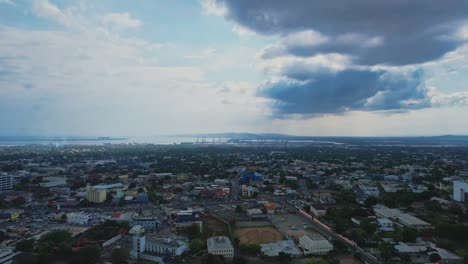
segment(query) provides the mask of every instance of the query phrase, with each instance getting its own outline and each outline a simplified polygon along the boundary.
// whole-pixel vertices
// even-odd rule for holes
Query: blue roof
[[[104,184],[100,184],[93,187],[96,189],[107,189],[116,188],[123,187],[123,184],[121,183],[114,183],[116,184],[111,184],[106,185]]]
[[[239,180],[242,183],[247,183],[251,181],[263,181],[263,175],[259,173],[255,172],[246,172],[242,174]]]

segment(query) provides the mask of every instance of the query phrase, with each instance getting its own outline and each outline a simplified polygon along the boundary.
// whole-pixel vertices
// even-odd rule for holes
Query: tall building
[[[453,184],[453,199],[458,202],[465,202],[466,200],[466,195],[468,192],[468,182],[461,180],[457,181],[454,181]]]
[[[141,256],[139,255],[145,251],[145,243],[146,241],[145,236],[138,235],[134,235],[136,236],[133,236],[133,249],[131,252],[132,257],[136,259],[137,259]]]
[[[105,201],[106,199],[106,193],[107,195],[106,189],[97,189],[90,187],[88,187],[86,193],[86,200],[87,200],[94,203],[101,203]]]
[[[0,174],[0,192],[12,190],[13,188],[14,180],[13,176],[9,175],[5,173],[6,174]]]

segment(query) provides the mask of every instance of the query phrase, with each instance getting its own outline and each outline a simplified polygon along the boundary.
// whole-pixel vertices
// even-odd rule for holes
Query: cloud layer
[[[454,35],[456,31],[468,17],[468,3],[462,0],[444,1],[429,1],[423,0],[405,1],[401,0],[393,1],[377,1],[369,0],[347,1],[336,0],[324,1],[294,0],[290,1],[274,0],[218,0],[217,4],[227,10],[226,16],[243,26],[263,34],[277,34],[285,36],[284,51],[298,56],[308,56],[319,53],[328,53],[332,52],[352,54],[357,57],[357,62],[361,64],[388,64],[399,65],[419,63],[429,61],[440,57],[457,46],[459,41]],[[311,30],[316,31],[315,36],[310,36]]]
[[[278,41],[265,47],[258,55],[264,60],[262,67],[272,77],[262,85],[260,95],[275,100],[272,105],[277,117],[286,117],[290,114],[298,114],[308,117],[323,114],[336,114],[356,110],[369,111],[418,109],[439,105],[434,103],[441,98],[458,98],[451,101],[464,102],[464,98],[459,98],[460,94],[446,95],[431,92],[426,86],[422,68],[424,63],[432,62],[455,50],[466,42],[464,26],[468,18],[468,2],[461,0],[446,2],[420,0],[408,1],[375,1],[371,0],[343,1],[336,0],[324,1],[294,0],[290,1],[272,0],[211,0],[209,7],[218,15],[222,15],[237,24],[259,34],[278,37]],[[433,98],[437,94],[437,99]]]

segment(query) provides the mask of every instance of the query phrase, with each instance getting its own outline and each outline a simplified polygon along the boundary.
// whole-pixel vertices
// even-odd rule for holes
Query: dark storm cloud
[[[427,90],[421,82],[422,73],[418,70],[408,75],[391,73],[384,71],[347,70],[336,73],[324,73],[316,74],[313,79],[305,81],[283,81],[266,84],[261,90],[260,95],[275,100],[274,108],[276,115],[280,117],[286,114],[301,114],[307,116],[319,115],[328,113],[337,114],[352,110],[374,111],[379,110],[399,110],[416,109],[430,106]]]
[[[265,34],[278,34],[285,36],[291,33],[306,30],[315,30],[330,38],[329,43],[325,43],[311,47],[297,47],[292,43],[286,47],[284,51],[298,56],[307,56],[319,53],[334,52],[345,53],[356,56],[358,64],[384,64],[401,65],[419,63],[433,60],[456,48],[460,44],[453,34],[460,24],[468,18],[468,0],[451,0],[447,1],[433,0],[393,0],[389,1],[359,0],[350,1],[342,0],[315,1],[311,0],[217,0],[227,7],[228,12],[227,17],[248,28],[258,33]],[[339,37],[351,33],[356,33],[371,37],[378,37],[382,39],[382,44],[370,47],[358,43],[347,44],[339,41]]]
[[[456,34],[463,24],[468,21],[468,0],[391,0],[387,1],[365,0],[348,1],[344,0],[215,0],[220,4],[226,6],[226,18],[262,35],[280,35],[280,41],[265,48],[260,57],[267,61],[279,57],[313,58],[319,54],[327,56],[332,54],[345,55],[351,59],[351,63],[344,64],[340,67],[332,69],[333,59],[323,67],[315,67],[311,64],[303,63],[298,59],[286,64],[279,62],[279,75],[288,81],[269,83],[261,88],[260,95],[274,100],[273,108],[278,117],[290,114],[300,114],[306,117],[324,114],[337,114],[353,110],[374,111],[383,110],[395,112],[427,107],[431,107],[431,99],[425,86],[422,72],[405,73],[401,71],[373,71],[371,66],[383,64],[397,66],[422,63],[435,60],[464,43]]]

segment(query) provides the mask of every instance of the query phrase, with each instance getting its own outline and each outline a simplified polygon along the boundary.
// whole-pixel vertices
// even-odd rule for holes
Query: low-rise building
[[[68,213],[67,216],[67,223],[73,225],[86,225],[90,223],[92,218],[92,215],[84,212],[75,212],[71,213]]]
[[[229,259],[234,257],[234,249],[229,238],[225,236],[215,236],[208,239],[207,242],[208,253],[211,254],[216,255],[220,255],[224,257]]]
[[[322,236],[318,234],[315,234],[311,235],[305,235],[299,238],[299,247],[303,249],[304,255],[325,255],[329,253],[329,252],[333,250],[333,245],[326,239]]]
[[[137,218],[133,218],[132,223],[133,226],[139,225],[145,228],[145,230],[153,230],[157,229],[160,225],[160,222],[157,218],[153,217],[135,217]]]
[[[174,238],[168,238],[148,237],[147,235],[145,243],[145,252],[149,252],[161,255],[170,256],[179,256],[183,254],[188,248],[188,246],[186,242],[180,239]]]
[[[0,264],[12,264],[13,262],[13,257],[20,253],[18,253],[13,250],[13,248],[7,247],[0,247]]]
[[[380,231],[389,232],[394,230],[394,225],[392,221],[386,218],[380,218],[376,220],[379,226],[379,229]]]
[[[398,209],[390,208],[384,206],[378,205],[374,207],[374,211],[377,217],[383,218],[387,218],[394,221],[395,223],[406,226],[418,229],[422,229],[430,227],[430,224],[420,219],[406,213],[405,213]]]
[[[282,252],[288,254],[292,257],[298,257],[302,255],[301,251],[299,249],[295,244],[293,240],[282,240],[273,243],[263,244],[259,245],[261,246],[261,252],[266,256],[274,257],[279,255]]]

